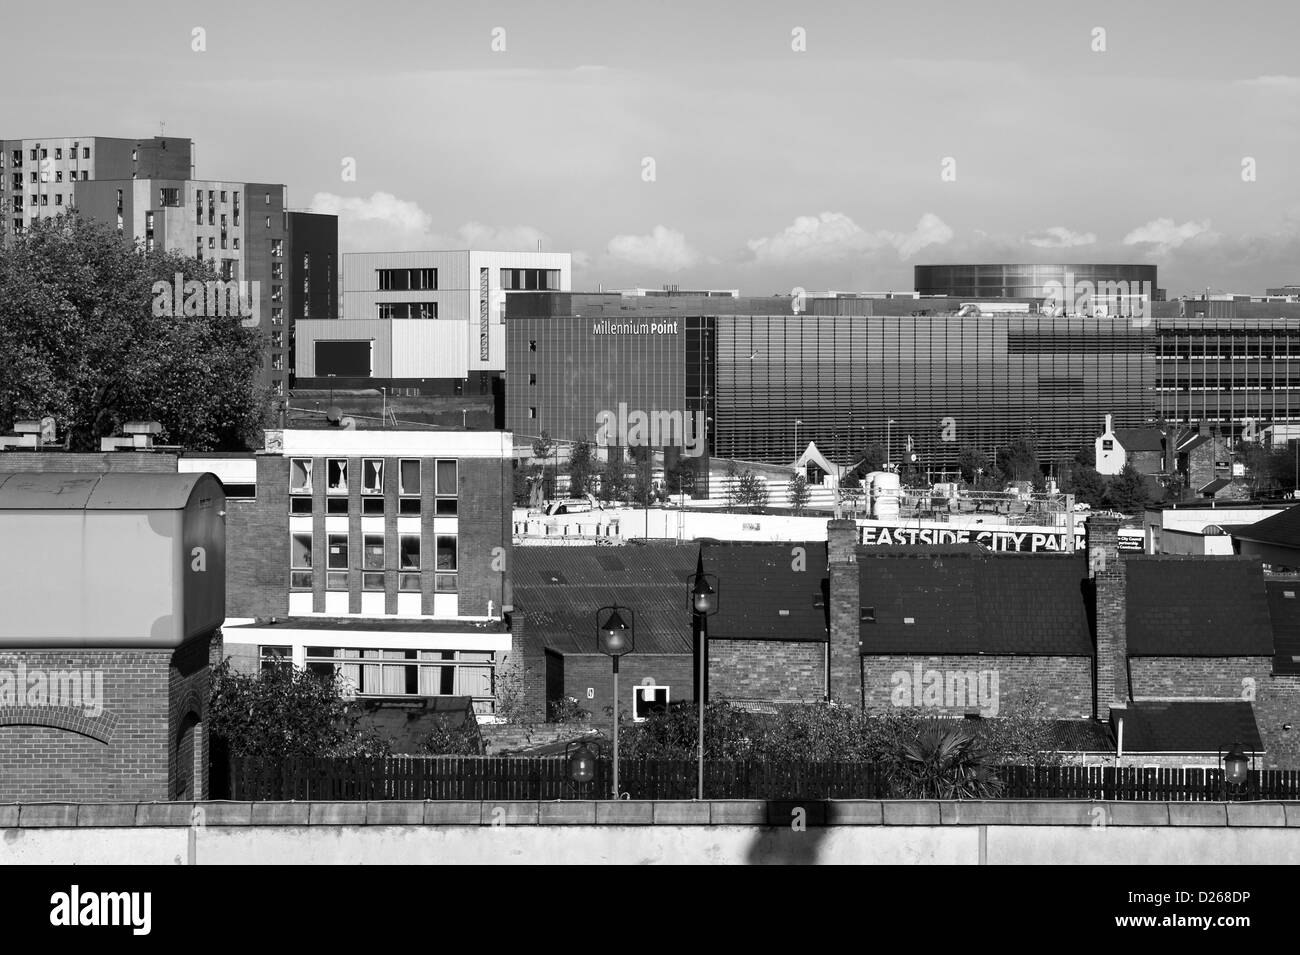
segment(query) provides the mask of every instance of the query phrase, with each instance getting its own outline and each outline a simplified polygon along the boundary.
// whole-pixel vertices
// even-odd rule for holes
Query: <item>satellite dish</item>
[[[341,408],[337,406],[330,406],[326,412],[326,418],[329,423],[336,426],[340,425],[343,415]]]

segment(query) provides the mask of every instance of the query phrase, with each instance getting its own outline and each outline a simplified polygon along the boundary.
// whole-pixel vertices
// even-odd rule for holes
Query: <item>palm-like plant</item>
[[[948,726],[930,725],[921,728],[915,737],[903,741],[891,761],[891,775],[898,796],[905,798],[968,799],[995,798],[1001,793],[1002,784],[992,770],[990,756],[977,736],[962,724]]]

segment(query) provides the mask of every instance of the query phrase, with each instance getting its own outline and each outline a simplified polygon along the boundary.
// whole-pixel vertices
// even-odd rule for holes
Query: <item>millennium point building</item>
[[[1043,460],[1063,460],[1092,443],[1109,413],[1117,427],[1140,427],[1164,417],[1172,422],[1210,422],[1235,435],[1254,423],[1300,420],[1299,306],[1241,303],[1259,317],[1206,317],[1193,302],[1153,303],[1150,319],[1050,315],[1028,301],[1024,313],[981,312],[956,299],[809,298],[796,315],[792,298],[652,298],[586,293],[518,295],[507,301],[506,425],[522,441],[545,431],[558,439],[601,442],[601,429],[613,422],[621,438],[632,433],[639,412],[652,424],[640,439],[654,446],[681,445],[700,421],[709,455],[788,464],[811,439],[833,460],[848,462],[869,443],[888,444],[896,461],[909,440],[921,466],[954,467],[960,447],[971,445],[987,452],[1023,434],[1035,434]]]
[[[1049,300],[1057,290],[1088,287],[1092,298],[1111,299],[1145,293],[1151,301],[1162,301],[1165,293],[1157,286],[1157,266],[1140,264],[936,264],[914,266],[915,290],[922,296],[938,296],[966,299],[1020,299]],[[1077,296],[1067,296],[1071,306]]]
[[[304,389],[385,387],[390,394],[495,395],[505,368],[504,300],[518,291],[569,291],[571,280],[571,255],[565,253],[462,251],[362,253],[342,256],[342,316],[299,323],[296,336],[295,386]]]
[[[162,136],[145,139],[84,136],[0,140],[0,240],[22,234],[35,219],[58,215],[77,205],[83,184],[103,179],[168,178],[185,179],[191,175],[192,144],[189,139]]]

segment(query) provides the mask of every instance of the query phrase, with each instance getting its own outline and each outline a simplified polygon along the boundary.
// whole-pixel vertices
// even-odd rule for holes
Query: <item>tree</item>
[[[739,482],[738,503],[742,506],[748,508],[751,513],[762,513],[769,503],[769,492],[765,481],[750,470],[746,470],[740,475]]]
[[[212,733],[223,742],[230,757],[279,761],[290,758],[348,755],[385,755],[389,744],[358,729],[359,713],[349,705],[347,686],[339,673],[327,678],[287,663],[262,670],[258,675],[233,671],[228,658],[213,669],[208,716]]]
[[[536,463],[534,465],[543,484],[543,496],[549,500],[555,498],[558,475],[548,471],[547,465],[555,451],[557,446],[545,428],[532,444],[532,453]],[[559,470],[557,464],[555,470]]]
[[[861,475],[882,470],[888,460],[885,446],[878,443],[873,443],[866,446],[861,459],[854,469]]]
[[[1035,440],[1032,435],[1025,435],[1010,442],[997,450],[995,462],[998,470],[1007,481],[1039,481],[1042,477],[1042,470],[1037,453]]]
[[[594,469],[593,449],[591,443],[584,439],[577,442],[572,448],[569,459],[569,493],[571,497],[579,497],[588,493],[593,479]]]
[[[1002,784],[993,771],[992,754],[976,732],[959,723],[943,721],[949,725],[932,724],[925,727],[913,738],[904,741],[888,762],[895,797],[926,799],[996,798],[1001,792]]]
[[[634,474],[631,495],[633,501],[639,506],[647,507],[655,501],[656,496],[650,467],[648,463],[638,463]]]
[[[974,484],[982,473],[988,472],[989,464],[987,455],[973,446],[964,446],[958,451],[957,460],[958,467],[961,473],[962,480],[970,484]]]
[[[728,513],[741,504],[741,476],[737,463],[732,459],[727,465],[725,473],[726,478],[725,497]]]
[[[1140,473],[1131,464],[1126,464],[1119,474],[1111,480],[1106,496],[1110,505],[1119,511],[1130,514],[1144,507],[1150,500],[1149,491]]]
[[[787,484],[787,500],[796,515],[802,514],[810,500],[810,492],[806,477],[801,473],[796,473]]]
[[[1095,469],[1096,463],[1095,445],[1091,443],[1085,443],[1074,456],[1074,462],[1079,465]]]
[[[628,490],[622,448],[616,446],[609,448],[609,453],[601,472],[600,493],[601,500],[607,502],[619,502],[626,499]]]
[[[678,457],[674,465],[665,472],[665,484],[668,492],[672,494],[693,494],[699,482],[698,477],[697,458],[690,458],[683,455]]]
[[[238,307],[230,314],[168,315],[177,273],[183,282],[217,282],[212,264],[172,253],[145,253],[138,245],[123,241],[114,229],[73,212],[38,222],[0,251],[0,350],[5,370],[0,376],[0,428],[18,419],[54,415],[74,451],[99,450],[99,440],[130,420],[158,420],[165,441],[192,450],[242,450],[259,445],[270,396],[258,383],[263,360],[263,333],[244,326]],[[201,311],[218,311],[210,299]],[[160,297],[169,307],[155,307]]]
[[[1093,508],[1100,507],[1104,502],[1107,488],[1105,479],[1092,467],[1079,466],[1071,470],[1068,483],[1069,492],[1073,494],[1077,502],[1087,504]]]

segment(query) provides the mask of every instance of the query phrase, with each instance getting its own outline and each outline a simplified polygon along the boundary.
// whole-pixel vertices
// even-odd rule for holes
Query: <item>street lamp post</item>
[[[1219,763],[1224,776],[1222,786],[1224,800],[1241,797],[1247,794],[1249,783],[1249,761],[1240,742],[1234,742],[1224,754],[1222,747],[1219,752]]]
[[[613,766],[613,799],[619,799],[619,717],[618,678],[620,657],[634,651],[634,612],[628,608],[617,605],[603,607],[597,612],[598,650],[612,658],[613,726],[612,762]]]
[[[698,799],[704,800],[704,740],[707,675],[707,618],[718,611],[718,580],[716,576],[703,572],[702,551],[697,563],[697,573],[692,577],[691,600],[691,609],[698,627],[698,680],[697,697],[698,719]]]

